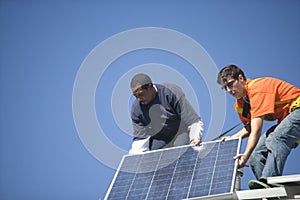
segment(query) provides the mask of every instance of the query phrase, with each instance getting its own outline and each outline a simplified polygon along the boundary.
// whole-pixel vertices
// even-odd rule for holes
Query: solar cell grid
[[[155,199],[159,200],[164,199],[172,199],[176,200],[183,199],[209,196],[233,192],[236,168],[236,162],[231,158],[239,152],[240,143],[240,139],[235,139],[224,142],[219,141],[202,143],[200,146],[185,146],[160,150],[145,153],[137,155],[125,155],[114,178],[105,198],[105,199],[116,200]]]

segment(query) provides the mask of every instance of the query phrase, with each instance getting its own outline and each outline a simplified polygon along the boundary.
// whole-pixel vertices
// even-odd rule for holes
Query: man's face
[[[136,98],[141,104],[146,104],[144,105],[148,104],[154,99],[155,95],[155,91],[151,85],[145,85],[143,86],[139,86],[133,89],[132,90],[133,94]]]
[[[224,85],[223,86],[224,89],[235,98],[238,99],[242,98],[242,97],[246,96],[247,93],[245,87],[246,82],[243,77],[242,75],[239,75],[238,79],[235,79],[231,77],[228,77],[227,80],[226,84]]]

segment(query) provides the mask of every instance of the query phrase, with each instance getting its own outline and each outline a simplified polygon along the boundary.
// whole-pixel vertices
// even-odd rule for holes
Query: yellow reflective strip
[[[300,140],[298,140],[297,143],[300,144]]]
[[[241,108],[235,107],[236,112],[240,114],[242,114],[243,110],[243,108]]]
[[[257,82],[255,81],[259,80],[263,78],[257,78],[253,80],[248,84],[248,88],[250,88],[254,82]]]
[[[294,100],[287,100],[285,101],[279,101],[275,102],[275,105],[278,105],[290,103],[290,102]]]
[[[300,108],[300,96],[298,96],[291,104],[289,110],[290,113],[294,111],[295,109]]]

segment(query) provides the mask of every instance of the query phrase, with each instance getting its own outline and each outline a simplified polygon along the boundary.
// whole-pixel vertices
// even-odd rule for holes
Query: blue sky
[[[100,199],[104,197],[115,172],[115,165],[119,160],[121,154],[129,150],[131,141],[128,110],[133,99],[130,94],[129,83],[130,76],[138,71],[149,72],[155,82],[167,81],[180,84],[199,112],[206,126],[205,136],[207,140],[240,122],[233,108],[234,99],[216,88],[214,72],[228,64],[234,63],[240,66],[249,78],[267,76],[278,77],[299,87],[300,39],[300,2],[295,0],[235,1],[220,1],[214,0],[168,1],[38,1],[0,0],[0,7],[0,148],[0,196],[4,199]],[[166,37],[154,48],[150,48],[142,41],[159,42],[160,36],[148,35],[147,26],[170,34],[181,35],[183,40],[192,41],[198,48],[189,50],[178,40]],[[299,173],[299,159],[300,147],[291,152],[283,174],[292,174]],[[254,178],[250,169],[245,169],[245,175],[242,180],[242,188],[246,189],[247,180]],[[130,40],[125,37],[136,30],[146,30],[146,33]],[[198,66],[193,66],[189,56],[196,56],[200,53]],[[131,47],[132,41],[141,41],[139,50]],[[84,69],[89,69],[88,79],[80,79]],[[85,114],[93,116],[99,126],[85,118]],[[107,64],[99,65],[110,56],[114,56]],[[104,140],[109,141],[113,149],[103,145]],[[178,45],[182,45],[182,53],[175,50]],[[215,126],[209,127],[216,119],[220,122]],[[122,47],[129,47],[128,51],[120,52]],[[169,51],[159,46],[170,45]],[[79,107],[77,102],[83,102],[83,108]],[[266,122],[264,129],[273,124]],[[97,140],[102,133],[102,141]],[[214,101],[218,96],[221,101]],[[89,68],[93,63],[95,68]]]

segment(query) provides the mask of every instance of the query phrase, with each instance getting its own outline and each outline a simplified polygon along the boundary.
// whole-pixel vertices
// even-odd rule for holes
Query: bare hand
[[[246,167],[250,167],[249,166],[246,162],[247,162],[248,158],[245,154],[239,154],[235,156],[234,159],[238,159],[239,163],[238,161],[238,168]]]
[[[190,144],[199,145],[201,142],[201,140],[196,139],[192,139],[194,140],[191,140]]]
[[[221,141],[224,142],[230,139],[232,137],[230,136],[224,136],[226,137],[222,137]]]

